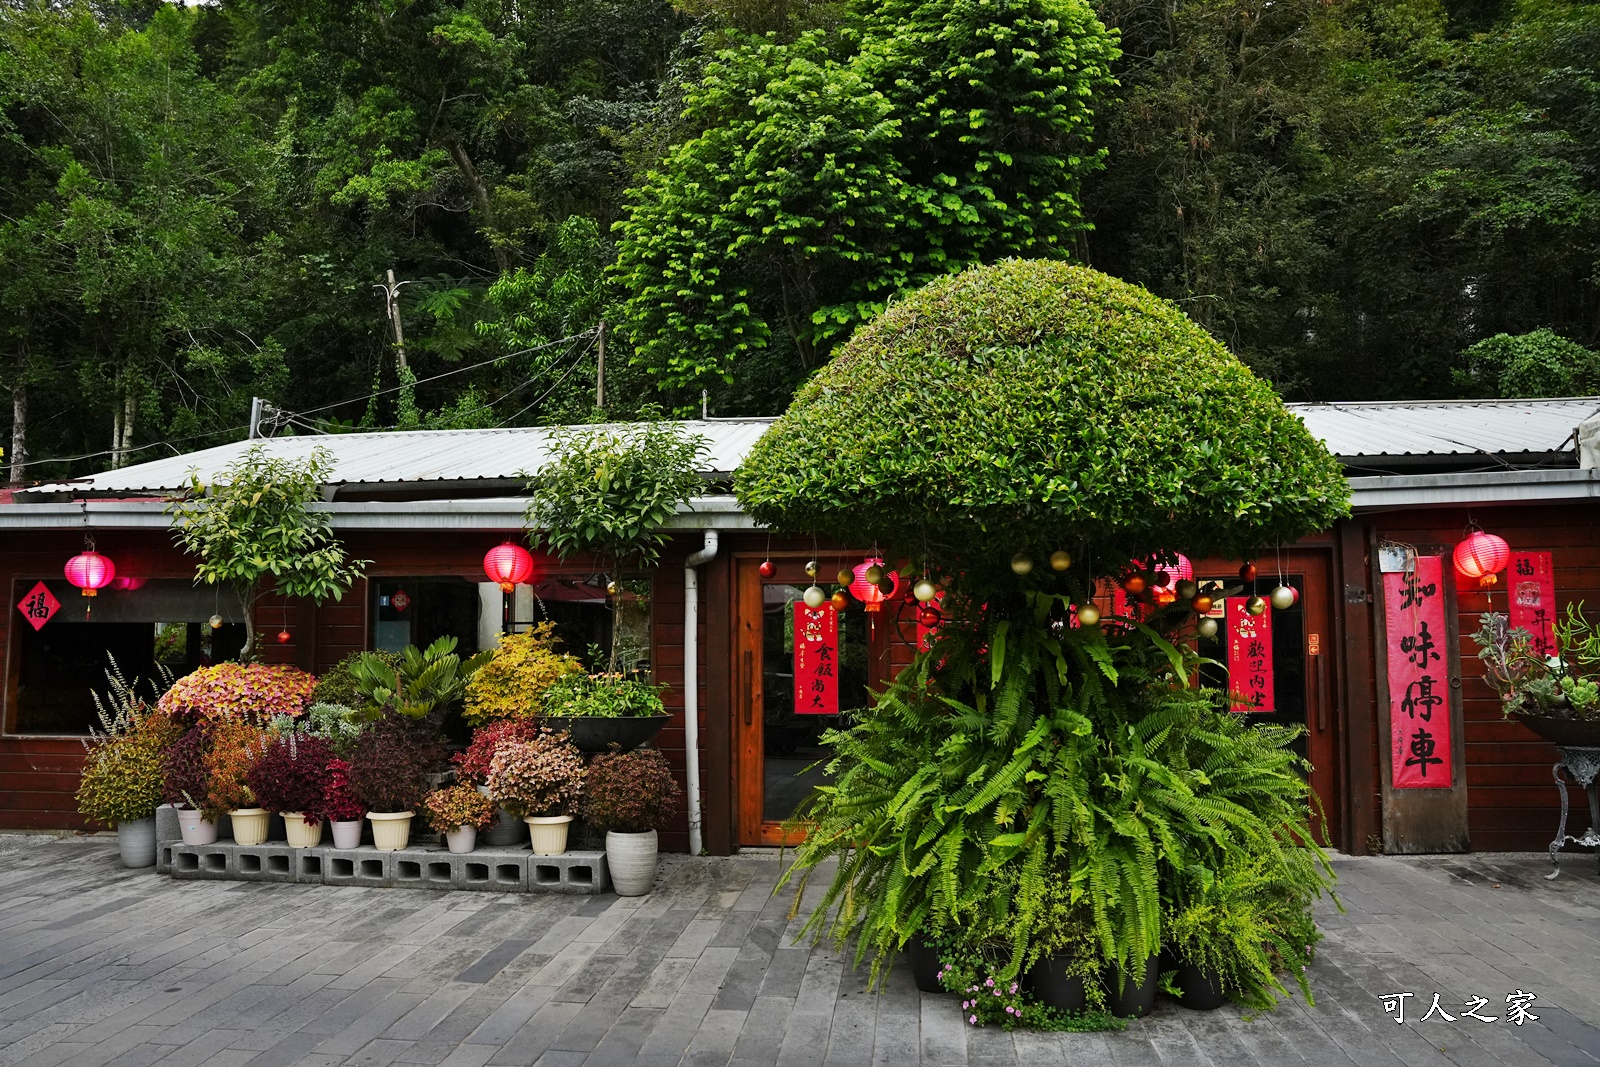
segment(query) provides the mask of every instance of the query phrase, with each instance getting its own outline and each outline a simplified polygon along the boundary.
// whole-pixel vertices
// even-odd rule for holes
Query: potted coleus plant
[[[115,826],[123,864],[131,869],[152,866],[156,862],[155,809],[162,801],[164,784],[162,765],[165,750],[183,731],[172,715],[152,708],[139,694],[140,680],[127,681],[113,659],[105,675],[110,688],[104,697],[96,691],[92,696],[103,732],[91,730],[91,737],[84,742],[86,757],[77,795],[80,812],[91,820]]]
[[[197,725],[189,728],[167,748],[162,763],[165,802],[173,805],[177,811],[182,842],[187,845],[207,845],[216,842],[218,833],[217,820],[224,810],[212,802],[208,769],[206,763],[207,741],[205,727]]]
[[[352,749],[349,776],[354,796],[366,809],[376,848],[384,850],[397,850],[405,847],[409,839],[411,821],[428,789],[430,776],[442,759],[441,746],[428,723],[404,718],[394,712],[388,712],[358,739]]]
[[[322,833],[322,803],[328,764],[334,757],[333,746],[324,739],[289,731],[269,743],[246,775],[246,780],[260,805],[283,816],[288,844],[295,849],[320,846]]]
[[[260,845],[268,836],[271,813],[260,805],[248,782],[249,771],[272,739],[271,735],[243,721],[212,721],[208,728],[209,740],[205,757],[211,801],[215,807],[228,813],[235,842],[240,845]]]
[[[352,849],[360,847],[365,809],[355,795],[350,782],[351,764],[342,759],[329,760],[321,805],[321,811],[330,823],[334,847],[341,849]]]
[[[481,795],[489,796],[488,777],[492,759],[500,745],[508,741],[529,741],[539,734],[541,727],[533,719],[499,719],[475,730],[469,747],[451,757],[458,780],[474,786]],[[495,846],[518,845],[526,829],[520,819],[505,809],[497,807],[494,820],[485,833],[485,843]]]
[[[665,758],[658,749],[643,749],[632,752],[605,754],[595,757],[586,774],[582,811],[587,821],[605,828],[607,861],[615,891],[621,896],[638,896],[649,892],[654,883],[659,843],[657,833],[682,793]]]
[[[669,719],[662,698],[664,687],[651,684],[639,677],[620,673],[571,673],[562,678],[543,693],[543,720],[551,729],[570,731],[574,743],[581,751],[595,753],[614,751],[628,752],[651,741]]]
[[[488,785],[494,801],[522,818],[529,826],[532,852],[536,855],[559,855],[566,851],[567,834],[573,811],[582,795],[585,771],[581,756],[566,734],[543,732],[530,741],[508,741],[499,747],[491,762]]]
[[[448,849],[453,854],[471,853],[475,848],[477,831],[486,829],[494,822],[496,810],[494,801],[469,784],[461,783],[433,791],[424,798],[423,805],[429,825],[445,836]]]

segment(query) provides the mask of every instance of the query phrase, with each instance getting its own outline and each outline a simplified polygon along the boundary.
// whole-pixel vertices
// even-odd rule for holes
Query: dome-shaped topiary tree
[[[1104,589],[1097,579],[1167,553],[1242,555],[1322,529],[1348,512],[1348,489],[1338,463],[1260,380],[1170,302],[1090,269],[1057,262],[1009,261],[934,281],[859,330],[750,453],[736,483],[744,509],[771,527],[878,546],[951,583],[939,637],[852,728],[832,733],[831,779],[799,813],[809,826],[794,869],[803,876],[830,857],[840,863],[811,927],[882,961],[915,934],[976,950],[1004,942],[1010,951],[983,964],[1004,980],[1061,946],[1095,944],[1100,966],[1136,977],[1153,963],[1168,915],[1185,915],[1184,942],[1210,958],[1246,961],[1223,978],[1240,1000],[1269,1005],[1285,968],[1304,984],[1311,898],[1329,884],[1325,859],[1313,845],[1302,763],[1289,748],[1292,730],[1251,728],[1224,710],[1224,695],[1190,688],[1196,660],[1185,644],[1196,615],[1182,602],[1118,620],[1116,628],[1071,624],[1067,608]],[[1247,887],[1233,903],[1216,904],[1219,885]],[[1057,549],[1075,559],[1063,572],[1043,563]],[[1011,564],[1019,552],[1042,564],[1019,576]]]
[[[1009,261],[941,279],[901,300],[855,334],[750,452],[735,483],[743,507],[759,521],[783,529],[877,544],[947,566],[1005,565],[1015,552],[1047,553],[1057,548],[1105,561],[1108,572],[1131,555],[1157,548],[1237,555],[1325,528],[1347,512],[1348,488],[1338,464],[1270,388],[1174,305],[1140,288],[1089,269],[1050,261]]]

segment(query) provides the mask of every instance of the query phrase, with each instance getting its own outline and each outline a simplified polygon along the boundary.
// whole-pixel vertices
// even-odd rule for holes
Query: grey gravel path
[[[0,835],[0,1066],[444,1064],[453,1067],[496,1065],[951,1064],[1196,1065],[1427,1065],[1600,1067],[1600,881],[1588,856],[1570,856],[1561,879],[1547,883],[1543,857],[1495,855],[1419,859],[1355,858],[1337,860],[1346,912],[1321,908],[1327,936],[1313,970],[1314,1008],[1295,1000],[1252,1020],[1236,1009],[1194,1014],[1168,1002],[1121,1034],[1010,1034],[963,1026],[954,997],[917,993],[901,967],[878,995],[834,954],[793,943],[788,898],[770,895],[780,869],[775,856],[664,860],[658,890],[647,898],[529,896],[245,883],[181,882],[121,868],[110,840]],[[1508,1020],[1506,996],[1533,991],[1532,1019],[1517,1027]],[[1383,995],[1410,992],[1404,1024],[1384,1010]],[[1454,1021],[1422,1020],[1436,994]],[[1471,997],[1483,997],[1485,1023],[1462,1014]]]

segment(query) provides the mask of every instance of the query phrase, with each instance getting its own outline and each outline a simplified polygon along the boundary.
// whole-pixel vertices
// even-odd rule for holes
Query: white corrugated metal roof
[[[1573,451],[1573,433],[1580,422],[1600,411],[1600,397],[1469,401],[1364,402],[1287,405],[1334,454],[1347,460],[1386,457],[1415,457],[1490,454],[1508,457]]]
[[[392,485],[398,483],[513,482],[543,466],[550,457],[549,440],[559,427],[535,427],[477,430],[404,431],[287,437],[230,443],[195,452],[134,465],[66,483],[51,483],[19,491],[19,495],[63,492],[144,495],[175,491],[187,485],[191,470],[208,483],[215,479],[252,444],[261,444],[275,457],[305,459],[315,447],[325,448],[333,455],[331,485]],[[679,425],[706,438],[710,445],[701,470],[709,475],[734,472],[773,419],[686,420]]]

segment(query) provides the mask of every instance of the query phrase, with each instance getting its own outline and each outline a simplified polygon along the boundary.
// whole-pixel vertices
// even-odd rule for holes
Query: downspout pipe
[[[703,547],[686,558],[684,577],[685,585],[684,636],[683,640],[687,814],[690,855],[700,855],[703,849],[700,761],[699,745],[698,652],[698,568],[714,559],[718,554],[719,536],[716,530],[706,529]]]

